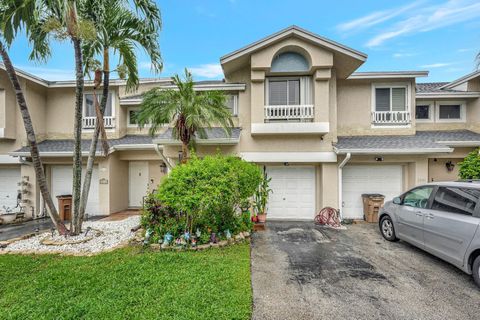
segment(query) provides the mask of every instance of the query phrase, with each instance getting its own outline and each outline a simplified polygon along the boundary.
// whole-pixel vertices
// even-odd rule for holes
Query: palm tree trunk
[[[25,98],[14,68],[7,52],[1,41],[0,44],[0,54],[11,82],[14,89],[26,132],[36,178],[43,198],[46,203],[50,217],[58,232],[63,235],[68,233],[68,231],[60,218],[56,209],[47,185],[45,173],[39,153],[35,133]]]
[[[184,142],[182,142],[182,159],[181,163],[185,164],[186,162],[187,164],[188,158],[188,144]]]
[[[80,219],[78,221],[79,225],[77,226],[78,230],[81,230],[81,224],[82,224],[88,199],[94,163],[100,132],[100,127],[99,123],[97,123],[94,134],[91,141],[87,163],[86,171],[83,186],[80,205],[80,210],[79,214]],[[109,68],[109,57],[108,48],[104,49],[103,86],[102,99],[100,105],[100,112],[103,117],[108,99],[109,89],[109,77],[110,73]]]
[[[76,95],[74,119],[74,141],[73,164],[73,181],[72,192],[73,204],[72,227],[73,234],[79,234],[82,230],[75,228],[82,226],[79,222],[80,218],[81,182],[82,166],[82,152],[81,148],[82,128],[82,118],[83,96],[84,83],[83,70],[83,62],[81,48],[81,40],[75,37],[72,37],[75,55],[76,83]]]

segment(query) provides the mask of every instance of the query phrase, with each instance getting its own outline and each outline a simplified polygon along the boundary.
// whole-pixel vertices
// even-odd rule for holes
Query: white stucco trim
[[[260,134],[265,134],[263,135],[272,134],[325,134],[330,131],[329,122],[271,122],[267,123],[251,123],[251,135]]]
[[[250,53],[267,46],[288,36],[295,35],[308,40],[316,44],[352,57],[361,61],[365,61],[367,57],[366,54],[353,49],[336,42],[303,29],[294,25],[289,27],[246,46],[223,56],[219,59],[222,65],[228,62]]]
[[[121,144],[117,145],[110,147],[109,152],[110,153],[115,152],[113,151],[130,150],[154,150],[154,144]]]
[[[437,143],[453,147],[480,147],[480,141],[437,141]]]
[[[337,162],[337,155],[333,152],[241,152],[240,155],[244,160],[252,162],[265,163],[276,163],[289,162],[294,163],[296,162],[301,163],[324,162]]]
[[[355,72],[346,79],[393,79],[408,78],[427,77],[429,73],[428,71],[389,71],[385,72]]]
[[[68,151],[64,152],[39,152],[40,157],[69,157],[73,156],[73,152],[71,151]],[[14,157],[30,157],[31,155],[29,151],[27,152],[11,152],[8,154]],[[88,157],[89,153],[88,151],[84,151],[83,153],[82,151],[82,157]],[[103,156],[102,152],[96,152],[96,157]]]
[[[430,148],[421,148],[399,149],[339,149],[334,146],[334,150],[336,154],[345,154],[350,153],[356,155],[372,155],[395,154],[419,154],[440,153],[448,153],[453,152],[453,148],[446,147]]]
[[[457,86],[466,82],[480,75],[480,71],[477,70],[458,79],[444,85],[440,87],[440,89],[449,88],[451,88]]]
[[[197,139],[195,140],[195,144],[200,145],[233,145],[238,144],[239,140],[240,139],[225,138],[221,139],[221,138],[217,139]],[[173,139],[155,139],[152,141],[156,144],[161,145],[182,145],[181,141]]]
[[[1,127],[3,128],[0,128],[0,138],[4,138],[5,136],[5,128]]]
[[[427,99],[440,98],[456,99],[469,98],[476,98],[480,97],[480,92],[475,92],[471,91],[473,92],[441,92],[423,93],[419,93],[415,94],[417,99],[423,98],[421,99],[429,98]]]
[[[21,163],[19,158],[11,156],[12,155],[0,155],[0,164],[19,164]]]

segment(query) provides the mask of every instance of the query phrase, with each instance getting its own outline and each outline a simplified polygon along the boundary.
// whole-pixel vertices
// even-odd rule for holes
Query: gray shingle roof
[[[40,152],[72,152],[74,147],[74,139],[65,139],[63,140],[45,140],[39,143],[38,146]],[[151,136],[139,135],[127,135],[123,137],[118,139],[112,139],[108,140],[110,147],[118,145],[128,145],[153,144]],[[82,140],[82,152],[88,152],[90,145],[91,140]],[[15,153],[22,153],[30,151],[29,147],[23,147],[13,152]],[[101,150],[100,143],[97,146],[97,151]]]
[[[346,150],[362,150],[366,151],[371,150],[379,150],[383,149],[394,150],[419,149],[444,149],[448,148],[448,143],[438,143],[441,142],[476,142],[480,141],[480,134],[466,130],[460,130],[456,131],[417,131],[415,135],[372,136],[362,136],[338,137],[338,142],[334,145],[339,151]]]
[[[231,132],[231,136],[228,136],[224,129],[219,127],[215,127],[210,129],[206,129],[207,139],[227,139],[238,140],[240,136],[240,133],[241,129],[239,128],[232,128]],[[155,139],[156,140],[173,140],[173,133],[171,128],[170,128],[165,131],[165,132],[158,135]]]
[[[440,89],[440,87],[441,87],[449,83],[450,82],[432,82],[430,83],[417,83],[416,86],[416,92],[419,93],[423,93],[444,92],[462,92],[462,91],[450,89]]]

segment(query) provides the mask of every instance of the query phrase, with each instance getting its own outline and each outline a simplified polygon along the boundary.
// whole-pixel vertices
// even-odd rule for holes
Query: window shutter
[[[288,82],[286,81],[269,81],[269,105],[287,105],[287,86]]]
[[[375,91],[375,103],[376,101],[375,111],[390,111],[390,88],[376,88]]]
[[[288,83],[288,105],[300,105],[300,81],[298,80],[289,80]]]
[[[406,111],[406,99],[405,88],[392,88],[392,111]]]

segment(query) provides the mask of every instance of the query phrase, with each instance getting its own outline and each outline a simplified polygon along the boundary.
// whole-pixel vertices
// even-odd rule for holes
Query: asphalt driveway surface
[[[361,224],[348,226],[348,230],[335,230],[316,226],[311,222],[269,222],[265,231],[257,232],[253,235],[252,246],[252,278],[254,302],[254,319],[480,319],[480,290],[475,285],[471,277],[447,263],[404,242],[391,243],[383,240],[376,225]]]

